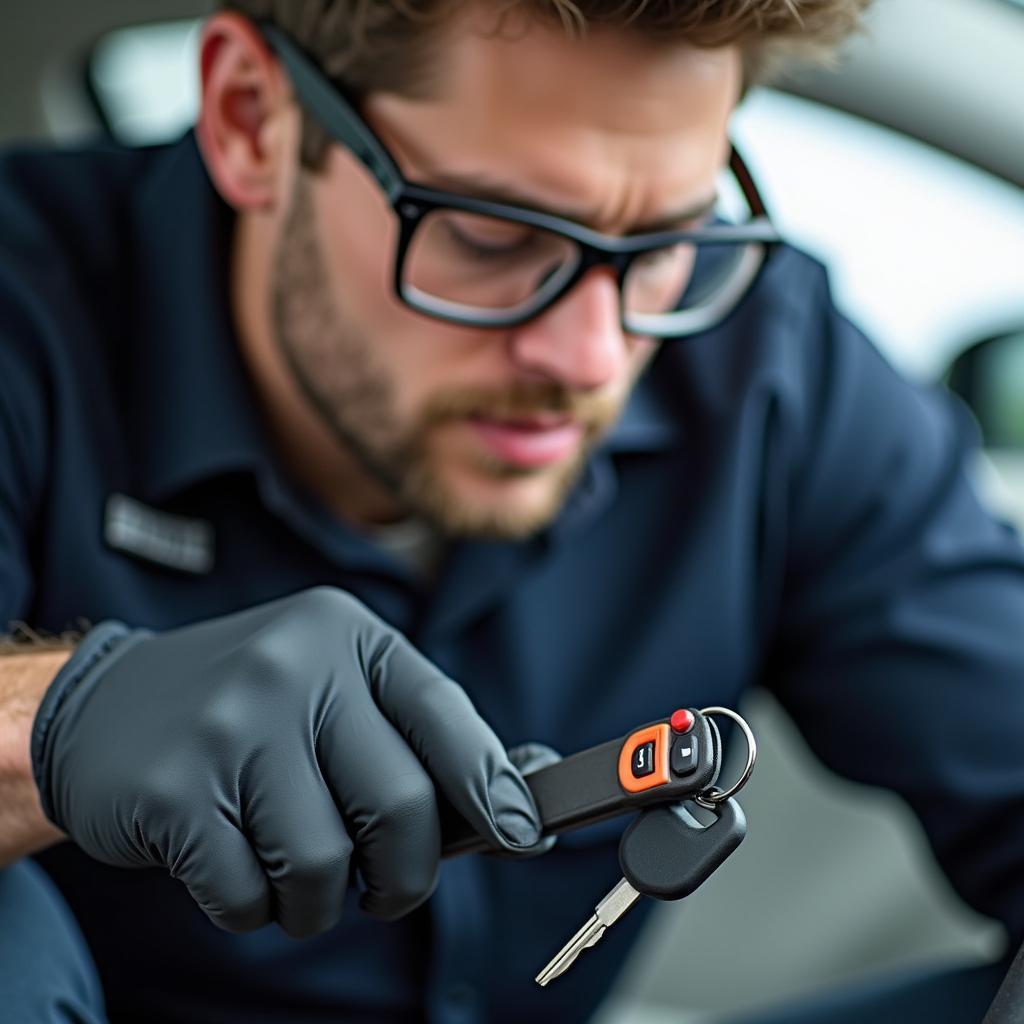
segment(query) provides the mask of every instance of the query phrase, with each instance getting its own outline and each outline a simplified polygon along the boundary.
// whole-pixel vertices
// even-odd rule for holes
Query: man
[[[1024,560],[1016,538],[981,512],[961,471],[970,432],[941,395],[902,383],[832,306],[821,268],[776,241],[739,160],[731,160],[750,211],[732,228],[717,218],[716,184],[730,157],[726,122],[745,85],[781,46],[824,46],[853,27],[862,2],[683,4],[237,3],[209,19],[201,38],[202,110],[195,134],[164,150],[10,153],[0,167],[0,431],[1,616],[56,633],[82,620],[98,624],[74,650],[20,651],[1,661],[5,980],[22,1020],[94,1020],[116,1021],[583,1020],[602,997],[644,917],[637,909],[546,991],[529,979],[617,876],[615,821],[545,846],[520,770],[548,755],[528,740],[572,752],[683,705],[733,704],[754,680],[774,686],[825,761],[850,776],[895,787],[914,805],[954,883],[973,904],[1024,934],[1020,751]],[[438,861],[444,805],[451,804],[502,855]]]

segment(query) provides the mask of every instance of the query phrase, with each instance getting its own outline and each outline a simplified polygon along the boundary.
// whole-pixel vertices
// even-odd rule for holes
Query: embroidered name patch
[[[183,517],[152,508],[126,495],[114,494],[107,499],[104,520],[104,539],[110,548],[130,554],[147,561],[180,571],[195,574],[205,574],[211,572],[214,561],[214,533],[212,524],[204,520]]]

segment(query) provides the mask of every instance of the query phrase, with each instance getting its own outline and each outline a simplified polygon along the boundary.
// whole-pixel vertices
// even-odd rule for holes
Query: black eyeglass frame
[[[466,326],[500,328],[518,326],[543,313],[563,297],[592,267],[609,266],[615,271],[619,285],[621,325],[625,332],[668,339],[688,336],[721,321],[744,295],[771,247],[781,241],[751,175],[735,146],[731,148],[729,165],[753,217],[742,224],[716,224],[695,231],[675,230],[616,236],[602,234],[570,220],[543,211],[445,191],[407,179],[398,168],[396,160],[346,96],[285,32],[270,22],[256,22],[257,27],[282,62],[300,102],[331,138],[343,145],[363,164],[382,190],[400,223],[394,263],[393,284],[397,297],[410,308],[433,318]],[[576,244],[580,255],[578,262],[564,273],[557,273],[525,302],[510,310],[443,310],[437,304],[459,306],[431,297],[433,305],[415,300],[406,290],[403,275],[406,256],[415,231],[425,216],[441,208],[497,217],[550,232]],[[627,273],[634,260],[650,252],[683,243],[698,245],[749,245],[754,253],[733,289],[723,289],[725,300],[709,312],[681,310],[667,313],[628,315],[622,293]],[[645,315],[659,319],[674,318],[671,327],[660,332],[642,324]],[[686,313],[700,313],[687,321]]]

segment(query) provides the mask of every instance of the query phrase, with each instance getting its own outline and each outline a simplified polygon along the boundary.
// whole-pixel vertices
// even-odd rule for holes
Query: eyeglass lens
[[[401,284],[404,296],[425,310],[481,316],[506,316],[537,307],[576,271],[582,254],[573,240],[543,229],[498,217],[439,208],[425,214],[413,235],[404,261]],[[647,252],[634,259],[622,284],[624,314],[641,316],[648,327],[657,328],[657,316],[665,315],[666,325],[679,310],[693,310],[714,301],[742,261],[745,245],[684,242]]]

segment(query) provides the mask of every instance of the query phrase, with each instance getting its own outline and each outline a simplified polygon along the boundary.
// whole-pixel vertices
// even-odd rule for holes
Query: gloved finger
[[[539,816],[530,791],[496,735],[475,710],[467,694],[397,633],[380,631],[364,653],[371,692],[376,703],[400,733],[458,812],[483,836],[508,850],[534,846],[540,834]]]
[[[201,829],[202,840],[175,844],[181,851],[177,857],[168,860],[171,875],[184,883],[195,901],[213,923],[228,931],[244,933],[271,923],[273,903],[269,884],[262,868],[245,835],[229,821],[219,816]]]
[[[509,759],[524,776],[562,760],[562,755],[548,745],[534,742],[528,742],[508,749]],[[490,851],[494,856],[511,859],[533,857],[550,851],[557,841],[557,836],[546,836],[531,847],[521,850],[498,850]]]
[[[359,686],[347,693],[345,704],[326,718],[317,739],[317,758],[341,808],[353,839],[358,867],[366,887],[360,898],[360,908],[384,919],[394,919],[413,910],[427,899],[436,885],[440,855],[440,826],[433,782],[412,750],[374,703],[366,687]]]
[[[342,913],[349,878],[353,842],[347,832],[339,810],[310,751],[309,763],[281,772],[257,759],[246,771],[240,793],[244,826],[273,893],[273,915],[286,933],[294,937],[303,937],[322,932],[336,924]]]
[[[507,753],[510,760],[521,773],[525,776],[542,768],[547,767],[562,760],[562,755],[553,748],[545,744],[536,742],[527,742],[508,749]]]

